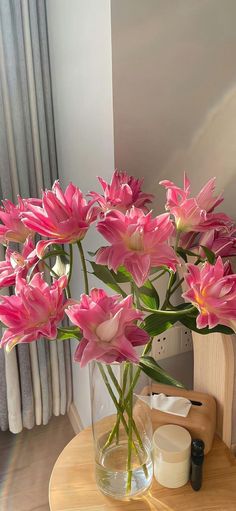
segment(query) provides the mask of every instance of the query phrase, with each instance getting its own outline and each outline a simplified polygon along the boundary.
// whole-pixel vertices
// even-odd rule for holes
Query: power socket
[[[152,347],[152,356],[157,360],[165,359],[166,358],[171,357],[181,352],[181,331],[182,327],[176,326],[169,329],[158,336],[154,339]]]
[[[181,351],[182,353],[190,351],[194,350],[193,349],[193,343],[191,330],[190,330],[186,328],[182,328],[181,337]]]
[[[159,360],[164,359],[189,351],[193,350],[193,345],[191,331],[181,325],[176,325],[159,335],[154,338],[152,348],[152,355],[155,360]]]

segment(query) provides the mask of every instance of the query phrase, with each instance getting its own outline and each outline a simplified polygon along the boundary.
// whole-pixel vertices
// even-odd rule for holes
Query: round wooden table
[[[77,435],[64,449],[57,460],[52,472],[49,488],[50,511],[171,511],[236,511],[236,459],[222,441],[216,438],[212,450],[206,457],[204,464],[203,488],[198,492],[194,492],[189,483],[185,486],[174,490],[161,487],[155,480],[146,495],[139,499],[122,502],[111,499],[103,495],[97,488],[94,475],[94,459],[93,444],[91,428],[88,428]]]

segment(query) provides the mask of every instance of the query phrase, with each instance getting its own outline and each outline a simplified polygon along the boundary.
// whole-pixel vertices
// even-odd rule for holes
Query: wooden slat
[[[231,336],[224,335],[219,333],[211,334],[205,336],[192,332],[194,349],[194,390],[207,393],[215,397],[217,404],[217,432],[229,448],[231,447],[232,429],[232,419],[233,399],[236,399],[234,395],[234,373],[235,367],[233,343],[236,340]]]

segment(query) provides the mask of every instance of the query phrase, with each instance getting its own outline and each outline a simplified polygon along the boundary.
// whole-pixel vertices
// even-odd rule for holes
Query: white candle
[[[157,481],[162,485],[169,488],[176,488],[184,485],[189,481],[191,448],[191,436],[187,430],[177,425],[165,425],[158,428],[153,435],[154,457],[154,474]]]

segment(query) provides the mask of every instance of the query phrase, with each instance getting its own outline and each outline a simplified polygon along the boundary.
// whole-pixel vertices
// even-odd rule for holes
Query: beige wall
[[[174,179],[181,183],[183,169],[188,171],[195,191],[211,176],[217,175],[219,189],[225,188],[226,205],[225,210],[236,218],[236,206],[235,202],[236,154],[236,1],[232,0],[111,0],[112,14],[113,83],[114,105],[115,155],[115,165],[137,175],[144,176],[147,188],[157,193],[158,199],[156,205],[159,210],[163,207],[164,193],[158,186],[158,180],[165,178]]]

